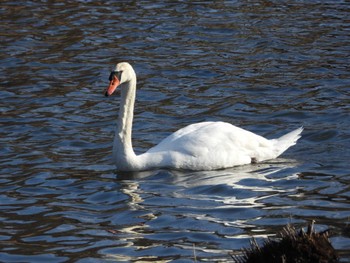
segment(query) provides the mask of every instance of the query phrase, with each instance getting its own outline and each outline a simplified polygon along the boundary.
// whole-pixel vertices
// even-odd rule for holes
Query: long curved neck
[[[117,163],[117,167],[123,169],[136,165],[136,156],[133,150],[132,145],[132,127],[134,106],[136,93],[136,76],[128,82],[121,84],[121,100],[119,114],[117,122],[117,129],[115,139],[114,148],[115,158]]]
[[[134,105],[136,93],[136,79],[122,84],[121,91],[121,102],[118,119],[117,126],[117,132],[120,137],[120,138],[124,139],[124,142],[131,146],[131,139],[132,127],[133,117]]]
[[[132,144],[132,129],[134,106],[136,94],[136,74],[131,79],[131,80],[122,84],[120,88],[121,92],[121,97],[119,113],[117,121],[117,128],[115,136],[114,143],[113,155],[116,162],[117,169],[123,171],[130,171],[143,170],[148,169],[154,167],[159,167],[164,159],[163,153],[159,154],[149,153],[145,153],[140,155],[136,155],[133,149]]]

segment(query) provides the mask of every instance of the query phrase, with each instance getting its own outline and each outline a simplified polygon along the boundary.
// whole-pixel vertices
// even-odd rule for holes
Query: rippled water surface
[[[73,262],[140,261],[181,262],[206,261],[212,262],[231,261],[230,253],[238,254],[254,235],[260,243],[265,237],[275,235],[287,222],[301,228],[314,219],[318,231],[330,228],[332,242],[344,262],[350,262],[350,179],[349,175],[350,119],[350,4],[346,1],[212,1],[208,2],[140,1],[37,1],[1,1],[0,106],[0,206],[0,262]],[[119,101],[119,95],[108,98],[103,97],[110,71],[119,61],[129,61],[138,74],[138,90],[135,113],[133,139],[136,152],[143,152],[173,131],[190,123],[208,120],[227,121],[272,139],[300,126],[306,128],[300,141],[277,160],[219,171],[197,172],[158,170],[139,173],[118,173],[112,162],[112,143]]]

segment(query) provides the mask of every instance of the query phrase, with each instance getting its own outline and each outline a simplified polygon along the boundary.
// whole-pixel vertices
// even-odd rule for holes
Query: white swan
[[[277,139],[268,140],[260,136],[248,131],[224,122],[203,122],[189,125],[177,131],[166,138],[157,145],[153,147],[143,154],[136,155],[132,147],[132,128],[133,114],[136,90],[136,75],[131,65],[125,62],[116,65],[115,70],[110,73],[110,83],[105,93],[106,96],[110,96],[116,89],[119,85],[121,92],[121,100],[116,133],[114,141],[113,156],[118,170],[123,171],[135,171],[148,170],[156,168],[167,168],[197,170],[214,170],[263,161],[276,158],[291,146],[301,137],[302,127],[291,132]]]

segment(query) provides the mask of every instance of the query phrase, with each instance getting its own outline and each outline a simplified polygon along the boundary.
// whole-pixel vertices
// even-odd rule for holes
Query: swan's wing
[[[200,170],[212,170],[247,164],[257,161],[262,161],[275,158],[281,153],[281,149],[284,150],[295,143],[299,136],[301,131],[300,129],[278,139],[269,140],[263,137],[243,129],[224,122],[203,122],[190,125],[172,134],[144,154],[138,157],[142,160],[144,166],[151,167],[168,167],[181,169]],[[288,145],[285,148],[286,140]]]
[[[267,149],[272,146],[270,141],[260,136],[225,122],[203,122],[187,126],[177,131],[166,138],[157,145],[149,150],[148,153],[151,153],[167,151],[177,152],[190,157],[195,157],[208,159],[235,159],[240,160],[240,162],[248,163],[251,161],[251,157],[260,159],[256,152],[260,148],[265,148]]]
[[[174,151],[185,152],[193,155],[196,150],[195,148],[201,148],[203,145],[203,138],[209,135],[207,130],[206,132],[206,127],[211,125],[213,122],[200,122],[202,123],[197,123],[189,125],[173,133],[164,139],[157,145],[149,149],[147,152],[151,153],[155,152],[168,151]]]

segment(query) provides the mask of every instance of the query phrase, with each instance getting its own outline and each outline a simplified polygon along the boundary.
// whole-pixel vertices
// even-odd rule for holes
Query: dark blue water
[[[345,262],[350,262],[350,175],[349,171],[350,123],[350,4],[345,1],[216,1],[212,2],[134,1],[1,1],[0,106],[0,262],[130,262],[153,261],[163,262],[230,261],[229,253],[239,253],[241,248],[249,246],[249,239],[254,236],[260,243],[265,237],[275,235],[287,222],[303,228],[310,220],[316,220],[316,230],[331,229],[331,242]],[[137,152],[143,152],[172,132],[190,123],[208,120],[227,121],[272,139],[300,126],[305,128],[301,140],[280,158],[264,163],[211,172],[189,172],[160,170],[138,173],[117,173],[111,159],[112,143],[120,97],[104,98],[103,91],[108,85],[109,71],[120,61],[128,61],[133,65],[138,76],[138,90],[135,112],[133,143]]]

